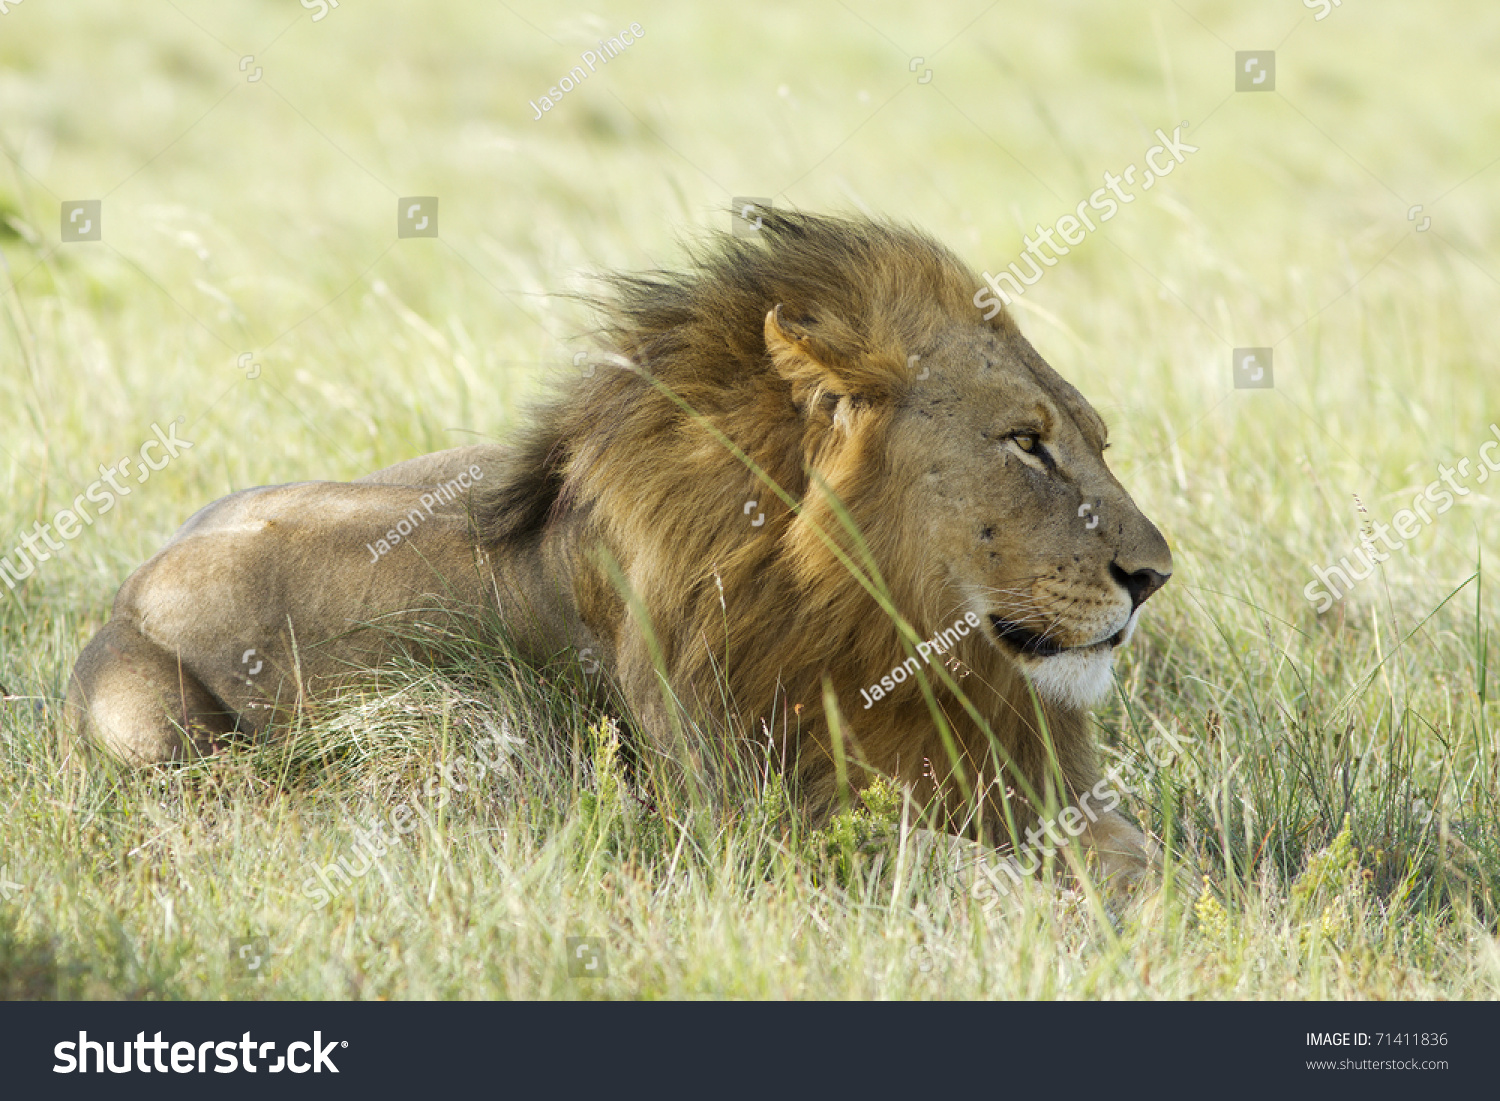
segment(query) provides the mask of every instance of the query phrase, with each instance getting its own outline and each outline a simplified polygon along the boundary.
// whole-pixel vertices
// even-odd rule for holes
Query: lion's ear
[[[795,314],[779,303],[766,317],[764,331],[768,351],[777,372],[791,384],[794,399],[800,406],[824,393],[855,395],[866,400],[879,400],[889,397],[904,378],[899,357],[884,355],[872,348],[867,340],[836,317]]]

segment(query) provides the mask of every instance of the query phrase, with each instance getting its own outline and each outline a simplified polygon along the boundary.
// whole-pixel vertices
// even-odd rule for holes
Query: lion
[[[1000,843],[1051,805],[1083,822],[1080,840],[1108,878],[1135,883],[1151,866],[1143,835],[1106,801],[1086,712],[1112,688],[1112,661],[1173,569],[1168,543],[1106,466],[1107,426],[1087,401],[1039,356],[1006,311],[980,312],[975,274],[949,250],[921,232],[886,220],[768,212],[755,236],[716,235],[692,250],[684,270],[606,276],[597,360],[540,408],[515,443],[463,447],[411,459],[349,483],[305,482],[239,491],[203,508],[121,586],[109,620],[78,657],[68,694],[81,736],[135,767],[219,751],[233,735],[269,736],[302,705],[435,631],[492,616],[521,660],[539,665],[582,654],[623,699],[642,747],[692,768],[703,765],[683,740],[685,728],[725,741],[759,741],[812,815],[827,815],[877,776],[895,781],[949,833]]]

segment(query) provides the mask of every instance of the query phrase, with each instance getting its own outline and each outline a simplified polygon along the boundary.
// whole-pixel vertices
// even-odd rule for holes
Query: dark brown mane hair
[[[570,377],[551,401],[537,408],[518,442],[512,477],[487,492],[481,510],[488,542],[534,534],[556,510],[566,481],[563,472],[577,455],[600,453],[651,406],[669,421],[684,415],[683,404],[705,415],[721,414],[770,389],[793,398],[794,383],[776,375],[764,336],[766,312],[783,304],[795,322],[821,322],[820,337],[851,393],[863,401],[895,398],[909,382],[905,349],[920,345],[943,322],[975,319],[972,297],[979,278],[949,249],[918,229],[873,219],[766,210],[755,236],[715,233],[689,252],[686,269],[602,275],[606,294],[585,298],[600,318],[596,338],[601,354],[591,377]],[[781,484],[794,495],[806,491],[804,472],[792,469]],[[775,461],[778,438],[760,446],[747,439],[757,457]],[[659,382],[658,388],[630,375],[617,356]],[[999,329],[1014,327],[1003,311],[993,322]],[[802,405],[815,396],[798,393]]]
[[[890,600],[925,638],[938,596],[921,590],[912,536],[879,489],[891,480],[883,444],[894,410],[914,383],[909,350],[928,346],[944,329],[983,321],[973,299],[979,278],[947,248],[917,230],[883,221],[777,211],[765,214],[757,236],[715,235],[691,251],[685,270],[609,275],[598,299],[600,356],[591,376],[574,378],[538,412],[513,453],[509,475],[476,498],[484,537],[497,544],[541,539],[564,524],[609,552],[648,614],[670,685],[693,687],[683,705],[699,720],[746,737],[781,739],[788,710],[797,709],[789,739],[802,789],[816,809],[829,809],[837,795],[823,690],[827,684],[848,710],[860,691],[912,652],[894,620],[883,613],[840,507],[865,540],[898,564],[883,578]],[[924,758],[940,783],[949,777],[954,744],[969,781],[997,775],[989,736],[947,688],[934,684],[938,705],[955,730],[947,745],[937,734],[931,705],[915,691],[858,716],[858,729],[846,730],[854,782],[885,771],[931,796]],[[977,646],[970,687],[984,686],[978,706],[1010,758],[1036,777],[1043,749],[1029,726],[1036,712],[1021,680],[990,646]],[[596,576],[573,593],[586,623],[619,622],[620,592]],[[1065,752],[1092,752],[1081,713],[1053,715]],[[780,355],[769,347],[770,313],[785,340]],[[1002,310],[990,325],[1013,334],[1014,324]],[[755,527],[745,509],[765,516]]]

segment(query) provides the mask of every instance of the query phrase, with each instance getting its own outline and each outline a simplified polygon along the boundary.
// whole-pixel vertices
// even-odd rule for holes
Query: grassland
[[[1492,998],[1500,991],[1495,636],[1496,493],[1474,464],[1500,413],[1496,304],[1500,299],[1500,102],[1481,95],[1500,30],[1493,4],[1346,3],[1321,20],[1297,3],[880,4],[622,5],[342,4],[322,18],[292,2],[117,4],[28,0],[0,16],[0,555],[172,420],[193,445],[1,596],[0,813],[0,997]],[[1180,123],[1197,151],[1064,259],[1017,303],[1016,315],[1042,353],[1111,421],[1113,468],[1170,540],[1178,569],[1119,668],[1118,697],[1096,714],[1107,757],[1130,763],[1159,728],[1195,738],[1126,807],[1203,892],[1170,891],[1153,917],[1045,887],[987,911],[960,875],[915,855],[881,804],[814,832],[763,778],[699,805],[670,804],[622,770],[610,721],[494,653],[469,653],[458,672],[411,668],[267,746],[171,772],[126,776],[83,766],[59,735],[67,672],[123,578],[201,504],[246,485],[356,475],[426,450],[504,436],[586,341],[589,321],[570,298],[592,271],[673,263],[682,237],[726,225],[730,198],[889,214],[918,224],[991,272],[1021,255],[1023,234],[1051,225]],[[1465,457],[1464,492],[1324,615],[1303,595],[1314,569],[1345,556]],[[308,880],[342,856],[359,867],[356,829],[407,805],[420,824],[319,906]],[[641,38],[534,121],[531,105],[598,40],[636,22]],[[517,740],[500,765],[460,791],[430,782],[498,729]],[[397,239],[394,220],[401,196],[440,197],[439,239]],[[1276,49],[1275,91],[1234,93],[1235,50]],[[62,243],[61,203],[101,199],[103,240]],[[1231,351],[1273,347],[1274,389],[1235,389]],[[603,942],[608,977],[569,977],[567,936]],[[242,946],[270,945],[270,962],[250,970]]]

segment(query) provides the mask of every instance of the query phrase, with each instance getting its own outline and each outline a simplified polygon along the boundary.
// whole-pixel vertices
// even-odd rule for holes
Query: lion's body
[[[92,734],[115,754],[135,765],[178,756],[185,750],[177,726],[197,732],[197,751],[207,750],[221,733],[259,731],[349,672],[384,662],[416,623],[440,626],[449,615],[469,622],[491,605],[496,565],[479,551],[463,493],[436,492],[473,469],[475,485],[499,475],[505,453],[498,447],[468,447],[419,458],[348,484],[313,482],[246,490],[221,499],[193,516],[156,555],[130,576],[117,595],[111,621],[80,656],[72,685],[75,703],[86,703]],[[516,589],[534,583],[534,560],[513,554],[500,565]],[[402,524],[411,532],[385,553],[371,550]]]
[[[872,222],[775,215],[758,241],[722,240],[687,274],[616,277],[603,340],[611,359],[571,385],[513,448],[463,448],[408,462],[348,485],[313,483],[246,491],[206,508],[122,587],[111,622],[80,658],[72,693],[96,739],[133,763],[184,753],[183,727],[203,750],[229,729],[255,727],[347,670],[384,660],[389,634],[377,626],[495,610],[524,657],[541,662],[568,650],[588,650],[616,683],[651,746],[680,757],[679,718],[721,737],[769,738],[814,810],[835,805],[840,771],[825,698],[831,693],[853,783],[884,773],[912,789],[915,803],[936,802],[951,828],[974,827],[976,780],[987,783],[976,820],[982,833],[998,834],[1008,787],[1078,798],[1098,780],[1084,705],[1109,683],[1109,654],[1130,636],[1139,606],[1171,570],[1165,543],[1102,463],[1103,425],[1081,397],[1037,356],[1004,314],[986,323],[971,299],[978,280],[946,250],[914,232]],[[1082,838],[1126,871],[1143,863],[1139,835],[1114,811],[1092,815]],[[946,653],[914,651],[872,592],[884,589],[892,608],[926,641],[941,636]],[[422,514],[399,546],[383,554],[377,539],[415,508]],[[470,470],[466,492],[434,508],[422,495]],[[968,671],[961,684],[979,721],[937,672],[945,659]],[[253,659],[266,666],[246,684]]]

